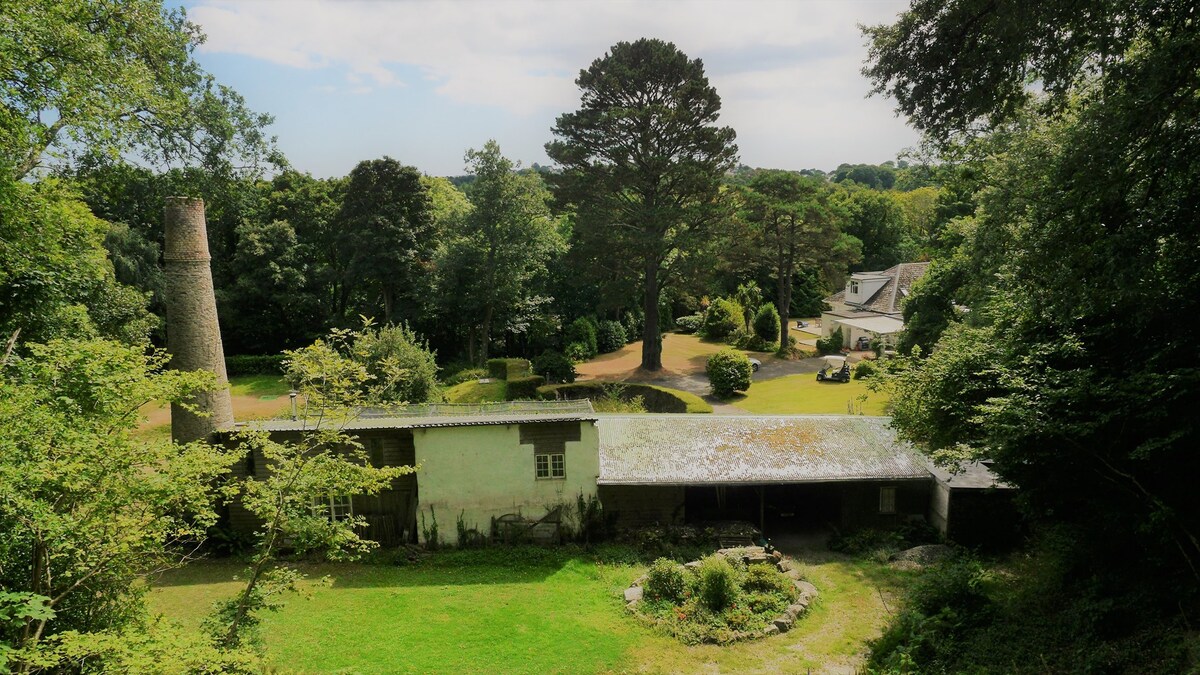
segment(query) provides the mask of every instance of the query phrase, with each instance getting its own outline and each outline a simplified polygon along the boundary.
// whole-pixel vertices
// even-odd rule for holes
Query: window
[[[540,453],[535,455],[535,477],[540,479],[565,478],[565,453]]]
[[[346,520],[353,516],[352,499],[348,496],[329,496],[315,499],[311,507],[313,515],[324,517],[333,522],[337,522]]]
[[[896,513],[896,487],[881,487],[879,497],[879,512],[882,514],[892,514]]]
[[[855,281],[851,281],[849,284],[849,294],[857,296],[860,292],[860,288],[859,283]]]

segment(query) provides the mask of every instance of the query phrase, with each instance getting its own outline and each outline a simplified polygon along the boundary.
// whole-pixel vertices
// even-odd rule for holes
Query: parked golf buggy
[[[818,372],[816,377],[817,381],[849,382],[851,378],[851,372],[848,362],[845,358],[832,356],[827,356],[825,359],[825,364]]]

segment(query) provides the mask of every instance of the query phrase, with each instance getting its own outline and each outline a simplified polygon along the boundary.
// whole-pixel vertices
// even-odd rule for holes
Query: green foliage
[[[4,40],[0,42],[0,82],[4,82],[0,115],[0,163],[7,177],[20,180],[40,165],[47,151],[67,156],[116,157],[137,152],[153,164],[192,163],[223,170],[256,165],[273,150],[262,130],[272,118],[247,111],[239,94],[216,83],[192,58],[192,52],[204,39],[198,27],[188,22],[182,8],[166,9],[156,0],[133,0],[116,4],[76,0],[34,0],[3,6]]]
[[[680,333],[689,334],[696,333],[702,328],[705,318],[705,314],[695,314],[679,317],[675,321],[676,327]]]
[[[770,304],[763,304],[754,316],[753,323],[754,334],[763,341],[767,343],[777,342],[780,334],[780,317],[778,312],[774,305]]]
[[[507,381],[507,391],[506,396],[508,400],[535,400],[538,396],[538,388],[546,384],[546,378],[540,375],[527,375],[518,377],[509,377]]]
[[[616,351],[624,347],[627,342],[626,334],[623,326],[617,321],[606,320],[599,322],[597,332],[597,345],[598,353],[608,353]]]
[[[742,308],[732,299],[718,298],[709,305],[705,315],[702,333],[704,337],[716,340],[722,340],[742,329],[744,325]]]
[[[488,359],[486,363],[489,377],[497,379],[506,379],[508,374],[508,364],[507,359],[501,358]]]
[[[564,333],[564,341],[568,346],[568,353],[574,359],[578,356],[583,356],[578,361],[585,361],[595,357],[598,353],[598,338],[595,324],[586,317],[580,317],[570,323]],[[572,349],[572,345],[580,345]],[[583,350],[580,355],[580,346]]]
[[[852,271],[883,270],[896,264],[915,260],[918,249],[917,242],[908,234],[902,209],[893,194],[850,185],[841,196],[841,203],[847,217],[842,231],[861,242],[862,261],[851,267]]]
[[[696,572],[697,576],[696,588],[698,596],[709,611],[720,612],[733,603],[738,594],[740,583],[740,572],[724,555],[714,554],[701,560]]]
[[[651,600],[663,600],[677,605],[684,600],[684,593],[688,586],[684,567],[677,562],[666,558],[658,558],[648,568],[644,589],[645,598]]]
[[[742,587],[744,591],[748,592],[778,596],[784,599],[791,599],[795,597],[795,586],[789,578],[778,572],[774,565],[764,564],[749,565],[742,581]]]
[[[444,380],[444,385],[448,387],[489,377],[489,372],[482,368],[463,368]]]
[[[103,340],[55,340],[45,344],[30,344],[0,372],[0,503],[0,643],[13,649],[2,656],[16,669],[68,667],[69,655],[60,650],[61,640],[90,641],[105,633],[133,629],[145,618],[138,581],[145,574],[178,565],[217,517],[212,505],[218,494],[217,484],[235,458],[201,442],[179,447],[167,441],[147,442],[135,439],[139,408],[150,401],[186,401],[197,392],[215,386],[212,374],[167,371],[167,355]]]
[[[546,350],[533,361],[533,371],[537,374],[543,376],[548,383],[571,383],[575,381],[577,375],[572,361],[560,352],[552,350]]]
[[[823,355],[840,353],[844,346],[845,340],[842,327],[840,326],[828,336],[816,339],[816,345],[818,352]]]
[[[644,395],[629,393],[629,384],[614,382],[602,382],[600,388],[602,392],[601,396],[592,398],[593,409],[597,412],[612,413],[643,413],[647,412]]]
[[[752,367],[748,358],[740,352],[730,349],[725,349],[710,356],[707,361],[706,370],[713,393],[719,397],[728,398],[738,391],[745,391],[750,388],[752,375]]]
[[[0,176],[0,334],[4,343],[18,329],[24,342],[46,342],[56,338],[109,338],[131,344],[144,342],[157,320],[146,312],[146,295],[116,282],[103,242],[108,225],[92,215],[81,201],[57,181],[49,180],[33,185]]]
[[[875,363],[869,360],[864,359],[855,365],[852,375],[853,379],[862,379],[869,378],[876,374],[878,369]]]
[[[832,183],[841,183],[845,181],[852,181],[866,187],[879,190],[890,190],[896,183],[896,172],[892,167],[888,166],[857,164],[859,165],[842,164],[834,172],[831,178]]]
[[[341,207],[333,221],[338,231],[337,242],[338,254],[345,264],[348,276],[359,281],[379,294],[383,306],[371,309],[372,316],[381,308],[384,324],[416,323],[432,294],[430,270],[437,242],[430,199],[417,169],[385,156],[380,159],[359,162],[348,176]]]
[[[561,202],[576,205],[577,216],[573,233],[580,256],[606,261],[616,256],[629,262],[628,287],[641,287],[648,336],[659,336],[660,279],[679,251],[698,253],[711,243],[710,226],[722,218],[721,176],[736,163],[733,129],[716,127],[721,100],[706,78],[701,60],[688,58],[675,45],[651,38],[618,43],[583,71],[576,81],[582,92],[581,110],[560,115],[553,130],[554,138],[546,147],[548,154],[563,170],[548,176]],[[661,369],[661,341],[644,339],[642,367],[651,371]],[[630,133],[630,129],[655,130],[651,133]]]
[[[763,294],[757,283],[752,281],[739,284],[730,299],[742,310],[742,324],[739,329],[751,331],[753,318],[757,315],[755,308],[761,306],[763,302]]]
[[[228,377],[234,377],[252,375],[271,375],[282,376],[284,372],[284,355],[234,355],[225,357],[226,370]]]
[[[405,325],[389,325],[374,330],[366,329],[361,332],[354,346],[355,358],[363,361],[371,378],[372,397],[383,402],[422,403],[438,399],[438,392],[436,354],[429,349],[428,344]]]
[[[577,342],[567,343],[564,352],[565,356],[574,363],[582,363],[588,361],[588,346],[584,343]]]
[[[509,379],[515,377],[522,377],[530,375],[532,373],[530,364],[528,360],[519,358],[497,358],[487,360],[488,376],[497,379]]]
[[[625,311],[622,320],[622,324],[625,329],[627,338],[630,342],[642,339],[644,324],[644,316],[640,310]]]

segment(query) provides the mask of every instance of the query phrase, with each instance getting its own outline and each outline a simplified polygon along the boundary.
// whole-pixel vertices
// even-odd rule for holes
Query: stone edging
[[[766,637],[786,632],[791,629],[798,617],[806,611],[818,594],[816,586],[801,578],[799,571],[793,566],[791,559],[783,556],[777,551],[768,554],[762,547],[742,547],[744,548],[721,549],[716,552],[728,558],[739,559],[747,565],[760,564],[774,564],[777,570],[791,579],[797,590],[798,598],[784,612],[761,631],[761,636]],[[645,574],[634,581],[624,592],[624,598],[627,610],[634,611],[644,595],[643,586],[647,578]],[[693,569],[699,565],[699,560],[684,564],[686,568]]]

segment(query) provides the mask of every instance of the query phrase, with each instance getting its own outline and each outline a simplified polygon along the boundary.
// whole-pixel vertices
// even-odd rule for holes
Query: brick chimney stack
[[[218,321],[210,263],[203,199],[180,197],[167,197],[165,209],[164,262],[166,280],[167,348],[171,356],[171,368],[183,371],[205,370],[215,373],[221,386],[228,382]],[[231,396],[227,387],[197,394],[192,402],[208,415],[202,418],[173,403],[171,409],[172,439],[181,443],[208,438],[215,430],[233,427]]]

